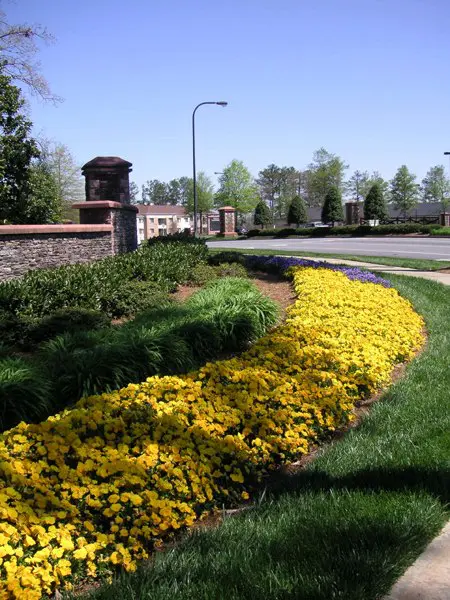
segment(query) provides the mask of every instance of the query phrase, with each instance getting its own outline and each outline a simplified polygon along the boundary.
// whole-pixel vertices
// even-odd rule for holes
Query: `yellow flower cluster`
[[[355,401],[387,381],[394,363],[410,358],[422,342],[423,321],[395,290],[347,279],[344,274],[323,269],[295,269],[293,277],[298,299],[289,311],[287,321],[239,357],[210,364],[183,377],[152,377],[138,385],[132,384],[116,392],[82,399],[75,407],[39,424],[21,424],[0,437],[0,599],[37,599],[59,587],[70,587],[77,578],[110,575],[117,566],[131,571],[167,533],[193,524],[203,513],[224,502],[248,498],[251,487],[266,471],[307,451],[312,443],[351,420]]]

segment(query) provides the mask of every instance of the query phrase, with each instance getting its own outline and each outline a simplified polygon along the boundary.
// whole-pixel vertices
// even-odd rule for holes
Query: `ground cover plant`
[[[227,278],[211,282],[181,305],[161,301],[158,308],[142,312],[134,319],[119,327],[94,328],[101,323],[96,313],[76,310],[65,311],[44,319],[33,335],[41,339],[69,326],[73,330],[43,343],[33,356],[14,358],[14,368],[9,357],[0,360],[0,429],[7,429],[21,421],[34,422],[71,405],[83,396],[117,389],[131,382],[140,382],[150,375],[184,373],[224,353],[243,350],[276,323],[278,316],[277,307],[270,299],[262,295],[249,280],[238,278]]]
[[[16,599],[25,592],[30,599],[87,575],[93,577],[121,566],[131,571],[167,533],[189,525],[206,511],[225,502],[244,500],[268,470],[307,451],[310,445],[351,420],[354,404],[388,381],[394,363],[409,359],[422,341],[422,320],[396,291],[375,283],[349,279],[345,273],[325,269],[295,268],[292,274],[299,299],[294,305],[285,324],[257,342],[251,349],[232,359],[211,363],[183,377],[151,377],[146,381],[109,394],[83,399],[73,408],[39,425],[20,425],[0,437],[0,462],[5,482],[0,497],[0,507],[4,521],[0,526],[10,539],[1,545],[4,594]]]
[[[287,237],[291,236],[314,237],[339,236],[340,235],[348,236],[348,235],[360,237],[370,235],[380,236],[393,235],[421,234],[428,235],[438,227],[434,224],[402,223],[400,224],[390,224],[374,226],[366,225],[343,225],[332,227],[323,227],[313,228],[301,227],[296,229],[288,227],[287,228],[257,229],[251,230],[247,233],[247,237]]]
[[[450,418],[448,407],[450,340],[447,328],[442,326],[447,318],[450,292],[448,287],[422,279],[389,275],[389,280],[425,317],[428,339],[426,348],[407,369],[406,376],[393,385],[372,408],[358,428],[352,429],[338,441],[323,448],[315,459],[298,472],[280,478],[279,489],[265,492],[256,502],[253,509],[224,520],[220,527],[194,531],[182,544],[169,551],[156,554],[150,567],[140,568],[137,574],[123,574],[111,584],[82,597],[91,600],[170,600],[206,600],[210,598],[240,600],[252,597],[304,600],[377,600],[387,594],[392,585],[438,532],[449,516],[450,494],[450,479],[448,471]],[[419,581],[416,591],[426,597],[428,590],[419,588]]]

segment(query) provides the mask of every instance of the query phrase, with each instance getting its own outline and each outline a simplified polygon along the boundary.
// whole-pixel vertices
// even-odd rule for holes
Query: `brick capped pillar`
[[[361,203],[355,202],[346,202],[345,205],[345,222],[347,225],[360,224],[360,213]]]
[[[220,230],[220,234],[227,236],[236,234],[235,227],[235,209],[229,206],[225,206],[218,209],[219,210]]]
[[[441,214],[440,212],[440,225],[446,227],[450,227],[450,213],[446,212],[442,212]]]
[[[97,157],[82,166],[82,173],[85,177],[86,202],[73,204],[73,208],[80,209],[80,224],[111,224],[113,228],[112,237],[112,253],[116,254],[134,251],[137,247],[137,216],[138,208],[130,204],[129,179],[132,163],[117,157]]]

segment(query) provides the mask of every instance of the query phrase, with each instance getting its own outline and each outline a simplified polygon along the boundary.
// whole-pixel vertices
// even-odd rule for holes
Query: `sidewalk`
[[[424,551],[397,582],[383,600],[450,600],[450,521],[435,539],[428,545]],[[445,285],[450,285],[450,273],[431,272],[362,262],[330,258],[308,258],[311,260],[327,262],[331,264],[342,264],[363,267],[371,271],[418,277],[439,282]]]

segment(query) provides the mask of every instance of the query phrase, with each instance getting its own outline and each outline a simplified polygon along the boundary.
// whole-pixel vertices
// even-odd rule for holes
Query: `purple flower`
[[[367,271],[354,267],[340,266],[334,265],[321,261],[314,261],[293,257],[248,255],[246,258],[246,266],[251,269],[257,269],[278,274],[281,274],[291,267],[298,266],[316,268],[325,268],[330,270],[343,272],[350,280],[357,280],[366,283],[373,283],[381,285],[385,287],[391,287],[390,282]]]

